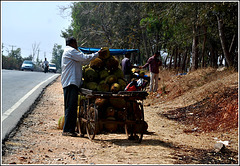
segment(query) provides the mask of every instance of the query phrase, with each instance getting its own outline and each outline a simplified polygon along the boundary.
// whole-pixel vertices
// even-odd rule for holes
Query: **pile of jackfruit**
[[[83,66],[83,83],[81,87],[95,91],[107,92],[111,92],[116,93],[124,90],[127,84],[127,83],[124,78],[124,75],[121,69],[119,63],[120,65],[119,60],[114,57],[114,56],[110,55],[110,52],[108,48],[103,48],[101,49],[106,49],[106,53],[102,55],[91,61],[89,65]]]

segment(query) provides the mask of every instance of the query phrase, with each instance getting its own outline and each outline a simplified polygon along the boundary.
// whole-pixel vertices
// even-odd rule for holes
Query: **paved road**
[[[24,71],[2,70],[2,101],[1,105],[2,109],[2,115],[1,119],[2,125],[2,140],[6,138],[13,129],[14,129],[21,118],[30,108],[34,102],[41,93],[44,88],[55,79],[59,76],[59,74],[49,73],[38,72]]]

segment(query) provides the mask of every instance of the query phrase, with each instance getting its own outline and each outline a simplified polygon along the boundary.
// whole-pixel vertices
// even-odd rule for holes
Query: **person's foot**
[[[135,137],[131,135],[131,136],[128,137],[128,140],[134,140],[135,138]]]
[[[67,136],[76,137],[78,135],[74,132],[75,133],[67,132],[63,132],[62,134],[63,136]]]

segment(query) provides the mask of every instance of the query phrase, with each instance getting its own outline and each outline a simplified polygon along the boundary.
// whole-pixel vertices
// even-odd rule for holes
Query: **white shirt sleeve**
[[[73,49],[71,50],[69,55],[71,55],[71,59],[73,59],[73,60],[81,62],[83,65],[87,64],[92,60],[96,58],[99,54],[98,52],[90,54],[85,54],[75,49]]]

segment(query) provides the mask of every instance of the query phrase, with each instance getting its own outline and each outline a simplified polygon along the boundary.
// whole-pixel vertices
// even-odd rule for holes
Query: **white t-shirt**
[[[43,62],[44,68],[49,65],[49,62],[47,61],[45,61]]]
[[[62,70],[61,81],[63,89],[71,84],[73,84],[79,87],[80,87],[82,80],[82,66],[90,63],[90,61],[98,57],[99,53],[98,52],[90,54],[85,54],[79,51],[72,47],[68,46],[66,46],[63,53],[62,58],[61,66]]]

